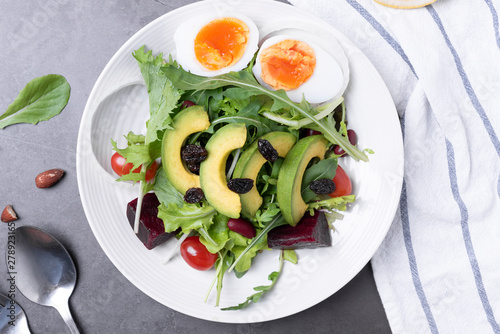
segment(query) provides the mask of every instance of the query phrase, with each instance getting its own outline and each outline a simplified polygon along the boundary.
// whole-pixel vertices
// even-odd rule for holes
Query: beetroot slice
[[[144,196],[143,200],[139,223],[139,229],[137,236],[145,246],[148,249],[152,249],[175,236],[175,232],[167,233],[166,234],[163,221],[157,217],[158,211],[158,207],[160,203],[157,197],[154,193],[148,193]],[[137,198],[128,203],[127,208],[127,217],[132,228],[134,227],[134,223],[138,200]]]
[[[307,212],[295,227],[288,225],[282,225],[271,230],[268,234],[268,247],[274,249],[289,249],[314,248],[331,246],[332,243],[331,236],[326,218],[324,213],[316,210],[313,217]]]

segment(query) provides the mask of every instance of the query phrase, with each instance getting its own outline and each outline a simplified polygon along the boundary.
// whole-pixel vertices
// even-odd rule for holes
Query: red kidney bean
[[[357,143],[357,136],[354,130],[350,129],[348,131],[347,129],[347,134],[349,141],[352,145],[356,145]],[[334,154],[338,155],[342,157],[348,154],[340,147],[341,146],[336,145],[333,150]]]
[[[319,135],[322,133],[320,132],[315,130],[309,129],[305,129],[303,133],[304,138],[305,137],[315,135]]]
[[[195,103],[191,101],[187,100],[183,101],[182,104],[181,109],[182,109],[196,105],[195,104]]]
[[[256,231],[254,226],[250,222],[246,220],[241,218],[237,218],[237,219],[232,218],[228,221],[227,225],[229,229],[230,230],[240,234],[241,235],[247,238],[254,238],[256,235]]]

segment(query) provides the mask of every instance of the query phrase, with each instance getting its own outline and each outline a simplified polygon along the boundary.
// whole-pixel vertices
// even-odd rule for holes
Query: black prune
[[[197,203],[201,201],[204,197],[203,189],[194,187],[193,188],[189,188],[186,192],[184,196],[184,201],[188,203]]]
[[[200,164],[190,164],[186,167],[188,167],[189,171],[197,175],[199,175],[200,168]]]
[[[207,151],[204,147],[197,145],[192,144],[188,144],[182,148],[181,153],[182,160],[183,160],[188,164],[198,164],[205,160],[208,154]]]
[[[277,160],[279,156],[277,151],[268,140],[264,139],[258,139],[258,149],[262,156],[267,160],[271,162],[273,162]]]
[[[320,195],[324,195],[329,194],[334,192],[336,187],[334,182],[330,179],[322,179],[316,180],[310,183],[310,189],[316,194]]]
[[[254,180],[249,178],[234,178],[230,180],[227,183],[228,188],[232,191],[239,194],[244,194],[248,192],[252,189],[254,182]]]

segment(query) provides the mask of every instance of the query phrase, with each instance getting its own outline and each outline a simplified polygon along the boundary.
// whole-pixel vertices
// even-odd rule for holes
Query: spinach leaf
[[[14,101],[0,117],[0,130],[10,125],[21,123],[27,123],[36,124],[41,121],[45,121],[59,114],[67,104],[70,96],[70,87],[64,76],[52,74],[36,78],[29,82],[20,92]]]
[[[161,167],[157,173],[153,189],[158,198],[160,203],[164,203],[167,205],[170,203],[175,203],[180,207],[184,205],[183,195],[173,187],[167,178],[165,173]]]
[[[302,182],[302,187],[301,191],[302,197],[306,204],[317,196],[312,190],[310,190],[309,186],[313,181],[321,179],[328,179],[332,180],[336,174],[337,164],[337,158],[332,157],[322,160],[310,167],[305,171]]]

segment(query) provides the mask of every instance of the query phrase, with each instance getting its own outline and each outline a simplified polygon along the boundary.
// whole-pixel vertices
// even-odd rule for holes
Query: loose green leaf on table
[[[14,101],[0,117],[0,130],[10,125],[21,123],[27,123],[36,124],[41,121],[45,121],[59,114],[67,104],[70,96],[70,86],[63,76],[54,74],[51,74],[36,78],[29,82],[20,92]]]

